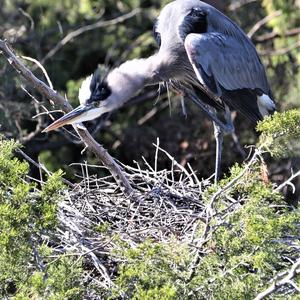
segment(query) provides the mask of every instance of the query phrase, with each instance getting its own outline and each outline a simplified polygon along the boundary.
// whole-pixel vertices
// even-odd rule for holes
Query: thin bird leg
[[[224,123],[217,117],[216,113],[211,111],[204,103],[195,96],[193,94],[189,93],[188,96],[195,104],[201,108],[214,123],[215,124],[221,129],[223,133],[230,133],[234,130],[233,129],[232,121],[228,123],[229,122]]]
[[[210,110],[203,102],[193,95],[189,94],[190,99],[200,107],[207,115],[213,121],[216,144],[216,149],[215,172],[215,183],[217,183],[220,177],[221,173],[222,148],[223,144],[223,138],[225,133],[232,133],[234,132],[234,128],[229,108],[225,105],[225,122],[227,123],[223,123],[218,117],[215,111]]]
[[[216,151],[215,170],[215,184],[217,184],[217,183],[220,178],[221,170],[222,152],[223,141],[224,133],[222,129],[219,125],[214,122],[213,121],[214,127],[214,132],[216,143]]]
[[[216,111],[210,109],[199,99],[192,93],[190,93],[185,89],[183,89],[184,93],[198,106],[202,109],[205,114],[213,121],[214,127],[215,136],[216,144],[216,149],[215,172],[215,183],[217,183],[220,177],[221,169],[222,154],[223,138],[225,133],[234,133],[234,128],[231,116],[231,112],[227,106],[225,106],[225,122],[223,123],[218,117]],[[173,85],[176,89],[177,87]]]

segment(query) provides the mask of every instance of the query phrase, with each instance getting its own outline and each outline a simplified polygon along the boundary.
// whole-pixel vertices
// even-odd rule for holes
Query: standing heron
[[[215,179],[219,179],[222,150],[223,134],[233,132],[234,128],[231,119],[230,110],[237,110],[255,123],[275,111],[275,104],[265,71],[254,45],[239,26],[215,8],[201,1],[195,0],[176,0],[165,6],[156,21],[154,27],[154,35],[159,48],[157,53],[145,59],[137,59],[125,62],[119,67],[111,71],[105,78],[101,79],[98,73],[90,76],[82,84],[79,93],[80,106],[56,121],[43,131],[47,132],[69,124],[75,124],[94,119],[105,113],[121,107],[145,86],[165,82],[178,92],[198,105],[214,123],[216,142],[216,154]]]

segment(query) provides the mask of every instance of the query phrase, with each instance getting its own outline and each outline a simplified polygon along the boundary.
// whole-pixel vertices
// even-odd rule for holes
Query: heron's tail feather
[[[255,123],[261,120],[267,115],[274,113],[275,109],[275,103],[270,96],[263,94],[260,96],[258,95],[256,90],[246,89],[242,89],[236,90],[231,91],[225,90],[222,91],[222,100],[232,109],[234,109],[240,112],[246,117]]]

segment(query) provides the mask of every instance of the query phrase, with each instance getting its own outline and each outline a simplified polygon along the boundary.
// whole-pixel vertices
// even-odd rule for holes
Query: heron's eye
[[[95,101],[91,102],[92,106],[95,107],[95,108],[100,106],[100,102],[102,101],[97,100],[93,100]]]
[[[98,87],[93,94],[93,96],[92,98],[96,101],[104,100],[108,98],[111,94],[111,90],[107,84],[106,83],[102,83],[100,87],[99,85]]]
[[[110,88],[106,82],[105,81],[98,84],[97,84],[91,95],[90,100],[89,98],[88,103],[91,103],[96,106],[99,105],[100,101],[106,100],[111,94],[112,92]]]
[[[102,99],[103,100],[109,97],[111,93],[111,91],[109,87],[107,86],[100,88],[99,96],[101,100]]]

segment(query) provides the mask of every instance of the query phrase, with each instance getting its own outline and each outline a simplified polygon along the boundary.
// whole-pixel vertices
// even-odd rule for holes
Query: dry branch
[[[289,271],[283,273],[277,276],[271,286],[264,291],[259,294],[254,300],[262,300],[266,298],[276,291],[276,290],[285,285],[290,285],[294,287],[296,291],[300,293],[300,288],[291,280],[296,277],[296,275],[300,274],[300,259],[298,259],[291,267]]]
[[[54,55],[63,47],[72,40],[82,34],[86,32],[100,28],[115,25],[124,21],[131,18],[136,15],[142,11],[139,9],[135,9],[135,10],[111,20],[103,21],[101,20],[96,22],[96,23],[84,26],[76,30],[71,32],[64,37],[52,50],[50,50],[42,60],[42,64],[43,63],[48,59]]]
[[[31,85],[33,87],[44,96],[55,103],[55,105],[60,107],[63,111],[68,112],[73,109],[69,102],[57,92],[49,87],[42,81],[37,78],[21,61],[14,53],[11,49],[7,42],[0,39],[0,50],[5,57],[11,65],[11,66],[15,68],[18,73],[28,81]],[[128,180],[118,164],[114,160],[103,147],[103,146],[97,143],[85,127],[81,124],[80,126],[74,127],[84,144],[98,157],[111,173],[114,178],[119,184],[123,188],[126,195],[130,195],[134,192]]]
[[[300,41],[297,41],[297,42],[287,47],[282,48],[277,50],[268,50],[260,52],[261,55],[264,56],[278,56],[287,54],[292,51],[297,50],[295,49],[300,48]]]
[[[254,42],[257,43],[262,43],[267,42],[276,38],[284,37],[288,37],[295,36],[300,34],[300,28],[298,27],[285,31],[287,32],[282,33],[282,34],[278,32],[272,32],[261,35],[253,38]]]
[[[287,186],[291,186],[293,189],[293,193],[297,192],[296,191],[296,187],[293,185],[292,181],[298,177],[300,176],[300,171],[299,171],[294,174],[292,174],[292,176],[287,180],[275,189],[277,190],[275,191],[279,191],[278,192],[285,188]]]
[[[248,37],[251,39],[258,30],[263,26],[275,18],[280,16],[282,15],[282,11],[280,10],[278,10],[276,11],[262,19],[254,25],[250,31],[249,30]]]
[[[19,148],[17,148],[16,151],[18,153],[26,160],[37,168],[43,171],[49,176],[53,175],[52,174],[45,166],[37,162],[36,162],[24,152]],[[62,178],[62,181],[71,188],[73,188],[76,186],[65,178]]]
[[[258,1],[256,0],[242,0],[240,1],[234,1],[230,6],[229,4],[228,11],[235,11],[246,5],[256,2]]]

